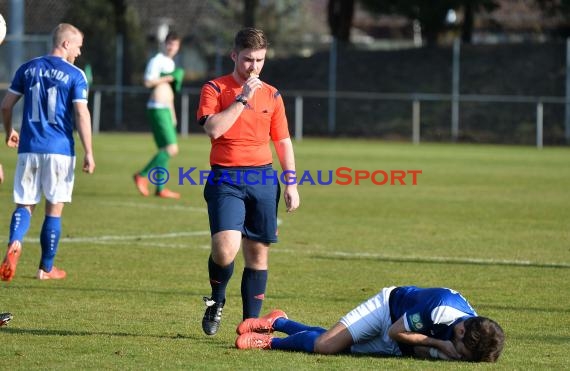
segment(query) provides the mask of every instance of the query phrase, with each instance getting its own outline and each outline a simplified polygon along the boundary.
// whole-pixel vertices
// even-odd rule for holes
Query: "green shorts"
[[[155,142],[158,148],[162,148],[168,145],[177,143],[176,133],[176,129],[174,125],[170,109],[166,108],[146,108],[147,116],[151,126]]]

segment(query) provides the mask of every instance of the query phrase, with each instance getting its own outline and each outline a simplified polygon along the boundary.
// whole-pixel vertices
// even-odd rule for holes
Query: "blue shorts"
[[[277,242],[277,214],[280,195],[280,187],[276,171],[269,165],[257,167],[223,167],[213,166],[209,177],[204,189],[204,197],[207,202],[211,235],[227,230],[236,230],[241,232],[243,237],[256,241],[266,243],[272,243]]]

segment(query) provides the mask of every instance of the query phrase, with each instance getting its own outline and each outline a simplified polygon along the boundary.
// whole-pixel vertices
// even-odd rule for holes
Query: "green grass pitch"
[[[208,295],[207,262],[209,251],[208,223],[202,186],[176,185],[176,167],[208,169],[209,140],[203,135],[180,139],[180,155],[171,161],[172,176],[169,187],[184,194],[181,201],[139,197],[130,177],[149,159],[155,148],[148,134],[105,134],[94,137],[97,170],[91,177],[79,172],[82,153],[80,147],[73,203],[65,207],[62,238],[56,264],[68,272],[66,281],[40,282],[34,279],[40,252],[38,237],[44,210],[43,204],[36,210],[14,281],[0,284],[0,310],[14,313],[12,324],[0,329],[0,359],[4,369],[367,369],[465,369],[493,367],[503,369],[570,369],[570,225],[570,150],[566,148],[543,148],[480,145],[420,144],[341,139],[307,139],[295,145],[298,170],[325,171],[345,166],[355,170],[422,170],[415,185],[375,185],[365,180],[359,185],[300,185],[301,209],[289,215],[280,207],[280,242],[272,247],[268,288],[263,313],[276,306],[286,311],[291,318],[328,328],[353,307],[387,285],[447,286],[461,291],[481,314],[497,320],[505,329],[508,342],[497,366],[476,365],[391,358],[311,355],[285,352],[239,351],[234,348],[235,328],[241,317],[240,279],[244,261],[238,256],[220,332],[214,338],[203,335],[200,324],[204,309],[202,296]],[[0,237],[6,242],[12,207],[12,182],[16,153],[5,147],[0,150],[7,180],[0,187]]]

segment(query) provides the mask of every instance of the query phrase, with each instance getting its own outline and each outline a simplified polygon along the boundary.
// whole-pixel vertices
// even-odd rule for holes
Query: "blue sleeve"
[[[410,331],[433,335],[437,337],[441,336],[460,319],[477,315],[465,298],[458,292],[447,288],[423,290],[421,300],[404,313],[404,323],[407,330]]]
[[[72,88],[71,95],[71,99],[73,102],[82,101],[87,102],[88,96],[88,83],[86,77],[82,71],[76,78]]]

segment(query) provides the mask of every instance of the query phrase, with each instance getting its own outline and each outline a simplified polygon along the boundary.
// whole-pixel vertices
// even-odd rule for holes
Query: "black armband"
[[[198,124],[201,126],[204,126],[208,117],[209,117],[209,115],[205,115],[203,116],[198,120]]]

